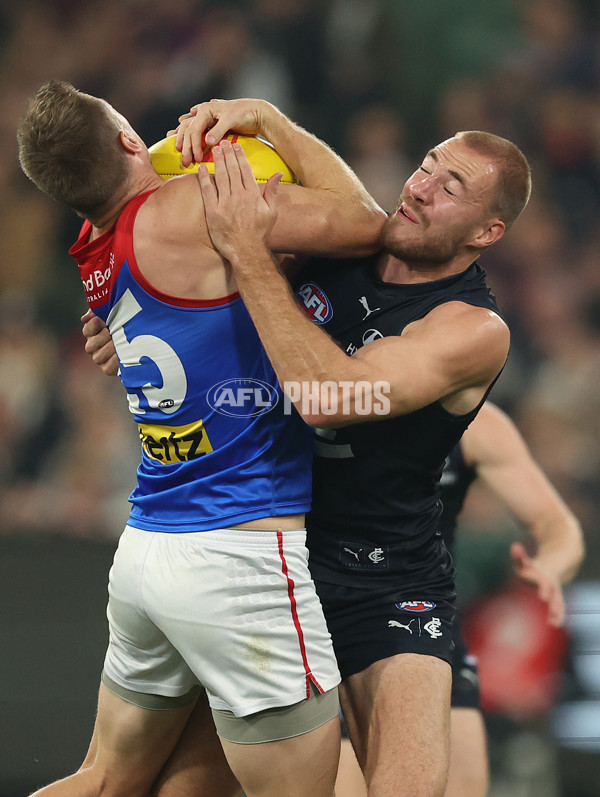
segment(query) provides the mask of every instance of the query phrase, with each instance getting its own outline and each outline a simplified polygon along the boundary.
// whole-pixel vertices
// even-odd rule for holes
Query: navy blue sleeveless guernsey
[[[440,482],[443,511],[440,522],[440,528],[445,544],[452,553],[454,552],[455,539],[458,517],[462,510],[468,490],[477,476],[475,468],[467,464],[464,459],[460,441],[452,450],[446,460]]]
[[[451,414],[438,401],[409,414],[347,426],[336,430],[317,430],[313,475],[313,507],[307,521],[311,568],[314,579],[339,584],[394,584],[401,573],[408,584],[427,580],[451,582],[452,562],[438,546],[440,542],[439,522],[442,509],[439,483],[445,460],[480,407],[465,415]],[[405,327],[445,302],[458,301],[500,312],[486,284],[484,271],[476,263],[461,273],[436,281],[413,284],[398,284],[381,281],[377,269],[379,256],[352,260],[319,260],[310,264],[297,281],[297,297],[302,308],[333,337],[349,355],[376,338],[401,334]]]
[[[163,294],[150,287],[140,272],[134,256],[132,232],[136,215],[148,193],[136,197],[125,207],[115,226],[97,239],[89,241],[91,226],[87,221],[70,252],[78,262],[89,305],[108,324],[120,361],[120,374],[141,438],[141,461],[137,474],[137,485],[131,495],[130,526],[165,532],[189,532],[209,530],[250,520],[306,512],[310,506],[311,485],[312,431],[295,412],[285,415],[281,389],[245,306],[237,293],[213,301],[185,300]]]

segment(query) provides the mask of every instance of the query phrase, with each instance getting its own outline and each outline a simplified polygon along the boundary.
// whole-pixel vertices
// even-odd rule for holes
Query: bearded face
[[[422,219],[417,227],[401,213],[400,209],[387,219],[382,231],[381,240],[384,249],[398,259],[404,262],[422,265],[428,264],[439,265],[452,261],[464,248],[471,228],[466,229],[464,225],[447,225],[442,229]]]
[[[421,164],[405,183],[398,206],[383,227],[381,242],[387,252],[399,260],[417,267],[446,265],[466,267],[473,260],[477,250],[489,246],[503,230],[503,223],[494,217],[490,210],[490,201],[494,194],[498,169],[488,158],[473,151],[460,139],[454,138],[447,140],[428,152]]]

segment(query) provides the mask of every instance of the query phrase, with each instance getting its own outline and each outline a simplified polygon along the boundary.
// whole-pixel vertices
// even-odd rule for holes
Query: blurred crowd
[[[600,558],[595,531],[599,517],[600,430],[600,7],[592,0],[499,0],[495,3],[379,0],[225,0],[216,6],[199,0],[27,0],[0,5],[0,129],[5,157],[0,166],[0,229],[4,248],[0,259],[0,442],[5,453],[0,469],[0,528],[3,533],[28,531],[117,536],[138,455],[137,441],[117,385],[97,372],[84,353],[78,318],[85,308],[76,268],[67,251],[78,231],[79,219],[42,196],[18,170],[15,129],[26,98],[49,77],[69,80],[77,87],[106,98],[127,117],[149,144],[159,139],[194,102],[217,97],[257,96],[266,98],[327,141],[348,160],[383,207],[392,210],[406,176],[428,147],[459,129],[488,129],[519,143],[533,165],[535,189],[530,205],[506,240],[481,259],[513,332],[512,353],[493,397],[515,418],[545,469],[577,513],[588,533],[589,567],[595,570]],[[473,500],[478,524],[487,512]]]
[[[0,534],[57,534],[117,538],[126,518],[140,446],[118,382],[104,377],[84,352],[79,318],[86,308],[76,268],[67,251],[78,232],[80,220],[39,193],[20,172],[16,156],[15,128],[26,98],[49,78],[63,79],[112,103],[150,144],[163,137],[192,103],[216,97],[256,96],[266,98],[325,140],[347,159],[382,206],[392,211],[404,180],[428,148],[460,129],[483,129],[511,138],[523,149],[533,166],[534,190],[530,205],[506,239],[481,259],[512,330],[512,355],[492,398],[513,416],[540,463],[578,516],[585,530],[588,555],[580,578],[597,578],[600,562],[600,202],[600,6],[596,0],[499,0],[495,2],[432,0],[223,0],[218,5],[198,0],[23,0],[0,4],[0,135],[5,156],[0,165],[0,447]],[[475,532],[502,531],[507,521],[489,496],[474,491],[464,523]]]

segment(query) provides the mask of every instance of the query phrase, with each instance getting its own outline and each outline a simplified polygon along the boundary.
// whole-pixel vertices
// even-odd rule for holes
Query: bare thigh
[[[449,774],[445,797],[485,797],[488,789],[489,779],[485,726],[481,712],[473,708],[453,708],[451,712],[451,745]]]
[[[164,764],[171,754],[182,732],[193,706],[161,711],[143,709],[122,699],[101,685],[99,693],[98,712],[93,740],[83,765],[78,772],[36,792],[34,797],[95,797],[100,794],[104,797],[145,797]]]
[[[366,784],[351,743],[349,739],[343,737],[341,745],[339,766],[336,780],[334,797],[367,797],[367,789]]]
[[[227,763],[220,740],[216,732],[206,694],[202,692],[174,750],[161,772],[151,793],[151,797],[239,797],[242,793],[242,789]]]
[[[243,786],[247,797],[332,797],[339,758],[340,738],[339,718],[337,717],[312,731],[292,738],[258,744],[246,745],[221,740],[229,764]]]
[[[443,797],[445,788],[449,757],[451,668],[445,661],[432,656],[407,653],[383,659],[344,680],[340,688],[341,703],[349,734],[367,783],[369,797]]]
[[[202,692],[168,760],[161,769],[150,792],[151,797],[239,797],[243,791],[230,767],[223,748],[240,778],[244,781],[248,797],[313,797],[331,797],[339,755],[339,720],[334,720],[306,734],[284,740],[250,745],[235,744],[218,738],[206,695]],[[96,756],[98,733],[97,727],[81,770],[91,766]]]

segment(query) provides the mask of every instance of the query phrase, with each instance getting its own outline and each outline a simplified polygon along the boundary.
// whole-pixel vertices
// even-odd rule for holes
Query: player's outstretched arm
[[[260,134],[269,140],[295,174],[301,185],[285,185],[278,194],[278,218],[269,238],[270,248],[275,251],[316,254],[361,255],[376,251],[379,245],[379,234],[386,216],[348,165],[325,143],[293,122],[274,106],[264,100],[240,99],[231,101],[215,100],[195,106],[190,113],[183,116],[177,132],[177,146],[181,149],[183,165],[201,161],[205,144],[214,145],[232,130],[250,135]]]
[[[554,488],[533,458],[519,431],[509,417],[493,404],[487,402],[462,437],[461,445],[466,462],[474,466],[478,477],[482,479],[502,501],[536,542],[536,553],[530,557],[522,543],[512,543],[511,554],[515,573],[523,581],[536,588],[541,599],[548,603],[548,620],[554,625],[561,625],[564,619],[564,604],[561,585],[574,578],[584,556],[584,542],[580,524]]]

